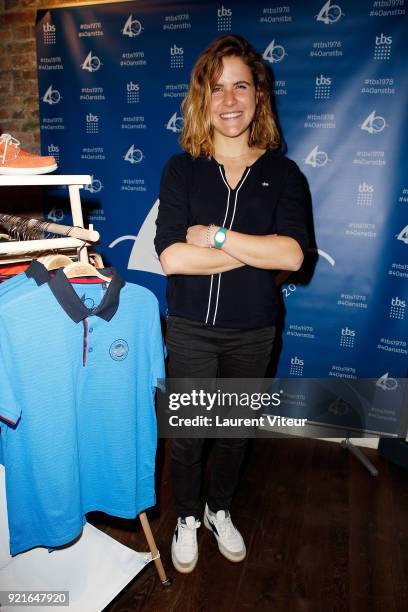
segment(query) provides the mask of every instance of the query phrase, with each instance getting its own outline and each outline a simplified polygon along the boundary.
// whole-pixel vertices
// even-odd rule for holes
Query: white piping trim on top
[[[207,324],[208,322],[209,312],[211,299],[211,295],[213,282],[213,276],[215,275],[211,275],[211,281],[210,285],[209,298],[207,312],[205,323]]]
[[[234,220],[236,209],[238,193],[245,181],[252,167],[248,167],[247,172],[242,180],[240,185],[235,194],[234,209],[231,221],[228,229],[230,230],[232,226]],[[214,325],[218,308],[218,303],[219,295],[221,280],[221,273],[219,273],[219,279],[217,293],[215,310],[212,325]],[[225,181],[223,175],[222,177],[223,179],[229,190],[230,189],[228,183]],[[228,216],[226,212],[223,225],[225,224],[226,217]],[[222,174],[221,170],[220,168],[221,176]],[[227,211],[228,213],[228,208]]]
[[[228,192],[227,204],[226,211],[224,219],[222,226],[224,226],[228,213],[229,207],[229,203],[231,190],[222,173],[221,166],[219,166],[219,170],[221,175],[221,177],[227,188]],[[207,313],[205,322],[207,325],[208,321],[210,309],[212,293],[213,279],[214,275],[211,275],[211,279],[209,295]],[[218,274],[218,291],[219,293],[220,274]]]

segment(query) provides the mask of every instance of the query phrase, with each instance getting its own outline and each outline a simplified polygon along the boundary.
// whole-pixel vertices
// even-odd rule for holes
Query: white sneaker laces
[[[232,522],[229,512],[223,519],[218,517],[217,518],[217,528],[218,526],[222,536],[227,537],[227,538],[232,537],[237,538],[237,530]]]
[[[4,146],[3,154],[1,159],[1,163],[5,163],[7,151],[9,146],[15,146],[17,150],[20,145],[20,141],[10,135],[10,134],[5,133],[0,136],[0,145]],[[14,159],[17,157],[17,151],[16,151]]]
[[[179,526],[179,533],[180,537],[179,546],[182,548],[186,548],[190,550],[192,546],[194,546],[196,534],[196,529],[198,529],[201,525],[200,521],[196,520],[194,524],[190,524],[186,523],[180,521]]]

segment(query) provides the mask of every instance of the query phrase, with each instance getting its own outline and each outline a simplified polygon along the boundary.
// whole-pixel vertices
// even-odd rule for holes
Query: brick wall
[[[68,0],[0,0],[0,133],[10,133],[20,140],[23,148],[33,153],[40,153],[40,137],[38,89],[36,66],[35,21],[37,8],[55,6],[66,4]],[[43,196],[41,188],[35,187],[20,188],[10,187],[1,187],[1,212],[5,213],[41,217]],[[84,0],[69,0],[71,4],[81,4]]]
[[[10,133],[21,141],[23,147],[34,153],[39,152],[40,146],[39,112],[38,103],[38,89],[36,67],[35,22],[37,8],[56,6],[66,4],[68,0],[0,0],[0,132]],[[84,0],[70,0],[71,4],[81,4]]]

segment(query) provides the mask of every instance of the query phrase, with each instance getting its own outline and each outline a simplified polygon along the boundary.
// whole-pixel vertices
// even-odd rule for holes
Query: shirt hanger
[[[89,276],[96,277],[104,281],[109,283],[112,279],[101,274],[92,264],[85,262],[73,262],[63,268],[63,271],[68,278],[72,278]]]
[[[70,265],[72,261],[68,256],[61,254],[55,254],[51,255],[47,255],[39,258],[37,260],[45,266],[47,270],[54,270],[58,268]]]

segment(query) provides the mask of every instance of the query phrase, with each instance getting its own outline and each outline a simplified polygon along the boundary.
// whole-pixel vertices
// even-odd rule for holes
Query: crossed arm
[[[204,225],[194,225],[189,227],[189,203],[188,199],[192,181],[191,160],[184,155],[172,157],[169,161],[163,173],[160,192],[160,203],[155,243],[163,270],[168,275],[176,274],[189,275],[210,275],[230,271],[246,265],[257,268],[274,270],[297,271],[303,263],[303,250],[307,241],[305,234],[305,213],[304,209],[305,187],[302,175],[294,162],[287,160],[285,164],[286,171],[282,180],[276,214],[277,234],[255,235],[228,230],[222,249],[210,248],[207,239],[208,226]],[[209,239],[213,246],[213,233]],[[291,236],[299,237],[299,241]]]
[[[256,236],[228,230],[227,237],[222,249],[209,248],[207,241],[207,227],[202,225],[196,225],[188,228],[186,238],[186,243],[175,243],[166,248],[161,254],[160,259],[163,270],[166,274],[209,275],[229,271],[247,265],[258,268],[269,269],[295,271],[299,269],[303,261],[303,253],[297,241],[291,237],[276,235]]]

